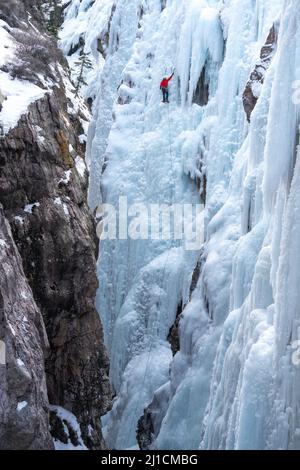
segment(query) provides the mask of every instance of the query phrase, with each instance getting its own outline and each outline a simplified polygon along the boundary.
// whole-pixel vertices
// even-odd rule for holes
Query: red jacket
[[[167,88],[168,86],[169,81],[173,78],[174,73],[168,78],[164,78],[161,83],[160,86],[160,88]]]

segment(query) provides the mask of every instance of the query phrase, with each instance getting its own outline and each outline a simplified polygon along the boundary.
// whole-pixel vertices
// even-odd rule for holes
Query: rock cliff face
[[[48,346],[47,337],[44,329],[40,311],[36,304],[24,273],[21,259],[13,239],[9,225],[4,216],[2,207],[0,205],[0,261],[1,265],[0,276],[0,339],[1,343],[0,374],[1,391],[0,396],[0,449],[52,449],[53,445],[48,429],[47,407],[48,403],[44,367],[43,350]]]
[[[73,413],[80,424],[83,443],[88,448],[104,448],[99,419],[110,405],[110,388],[107,374],[108,360],[103,342],[101,322],[94,305],[95,292],[97,288],[96,267],[97,246],[94,222],[86,203],[87,177],[84,161],[84,145],[80,139],[87,116],[84,106],[79,109],[70,97],[64,63],[56,67],[56,83],[42,98],[32,104],[16,126],[0,140],[0,201],[3,205],[5,216],[10,224],[15,244],[10,251],[2,253],[3,263],[11,263],[17,273],[11,272],[9,290],[15,301],[26,289],[26,295],[16,311],[14,321],[23,324],[23,318],[27,309],[33,319],[26,332],[20,336],[17,328],[15,339],[21,359],[38,380],[26,375],[24,380],[33,388],[30,395],[35,404],[27,408],[34,414],[27,416],[28,427],[23,419],[24,411],[16,417],[6,414],[0,424],[0,436],[6,436],[1,445],[5,448],[48,448],[52,446],[47,429],[48,424],[47,391],[50,404],[60,406]],[[18,390],[18,376],[16,371],[5,378],[17,394],[6,392],[4,410],[15,408],[17,398],[30,404],[30,399],[23,396],[27,387],[20,385],[22,394]],[[13,22],[22,15],[21,2],[15,2],[11,17]],[[3,296],[7,289],[6,278],[1,278],[1,292]],[[56,48],[54,41],[47,59],[50,64],[53,60],[51,54]],[[48,337],[49,346],[42,356],[42,344],[47,344]],[[46,393],[43,360],[44,358],[47,387]],[[24,427],[28,435],[27,439],[22,439]],[[3,317],[4,312],[1,300],[0,312]],[[13,355],[6,366],[15,360]],[[27,362],[22,357],[27,354],[29,358]],[[38,22],[38,27],[43,31],[43,26]],[[8,234],[7,222],[3,223]]]
[[[276,51],[278,39],[278,31],[279,25],[273,24],[272,28],[271,28],[265,44],[261,50],[260,58],[251,74],[246,86],[245,90],[243,94],[243,103],[244,107],[247,117],[248,122],[250,122],[251,114],[257,103],[259,97],[260,91],[265,79],[266,72],[270,66]]]

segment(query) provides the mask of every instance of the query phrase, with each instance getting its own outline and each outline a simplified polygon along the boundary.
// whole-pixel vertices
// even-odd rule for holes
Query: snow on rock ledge
[[[12,128],[16,126],[21,116],[26,113],[30,104],[35,101],[43,97],[46,92],[51,90],[41,88],[31,82],[12,78],[9,73],[3,71],[3,65],[4,67],[6,61],[16,60],[18,59],[13,59],[16,47],[16,42],[9,33],[9,26],[2,20],[0,20],[0,65],[2,68],[0,71],[0,135],[6,134]]]

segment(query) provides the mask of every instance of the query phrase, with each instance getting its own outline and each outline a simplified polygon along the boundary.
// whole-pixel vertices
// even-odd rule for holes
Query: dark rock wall
[[[38,321],[38,328],[42,332],[45,325],[49,346],[44,355],[49,403],[59,405],[74,413],[80,423],[84,442],[89,448],[104,448],[99,417],[110,407],[110,387],[108,377],[108,359],[103,342],[102,327],[94,303],[97,286],[96,269],[97,243],[94,223],[86,202],[87,176],[76,170],[76,161],[84,156],[84,147],[80,142],[78,136],[83,133],[81,122],[83,117],[67,98],[62,78],[58,75],[56,86],[40,100],[30,105],[28,113],[21,118],[17,126],[0,140],[0,201],[3,205],[5,214],[11,226],[14,241],[22,260],[24,272],[32,290],[36,311],[42,314]],[[41,395],[36,400],[42,404],[40,415],[42,427],[48,422],[47,399],[45,389],[40,387]],[[16,430],[15,437],[4,441],[4,447],[31,448],[30,438],[21,445],[22,438]],[[0,435],[9,435],[10,417],[0,423]],[[33,446],[49,448],[49,436],[41,434],[41,439]],[[17,278],[11,278],[11,287],[15,286],[15,295],[21,295]],[[42,380],[42,357],[38,357],[38,362],[29,369],[38,368]],[[8,394],[6,407],[14,406],[15,397]],[[15,2],[16,6],[12,16],[17,17],[21,12],[20,2]],[[35,335],[36,347],[43,347]],[[6,291],[5,281],[0,290]],[[15,315],[22,317],[22,309]],[[38,386],[31,377],[32,386]],[[14,253],[10,253],[13,264]],[[3,386],[1,381],[0,386],[1,394]]]
[[[47,339],[40,311],[36,304],[22,268],[22,261],[12,237],[11,231],[0,204],[0,336],[1,346],[0,369],[0,449],[53,449],[53,443],[49,432],[48,413],[47,409],[48,405],[44,365],[44,357],[43,352],[48,346]]]
[[[256,105],[258,100],[258,96],[256,95],[255,88],[256,84],[263,84],[265,77],[266,70],[269,68],[277,48],[278,34],[278,25],[274,24],[272,27],[266,40],[266,42],[262,49],[260,54],[260,58],[251,74],[248,82],[247,82],[245,90],[243,94],[243,104],[245,112],[246,113],[248,122],[250,123],[251,115]]]

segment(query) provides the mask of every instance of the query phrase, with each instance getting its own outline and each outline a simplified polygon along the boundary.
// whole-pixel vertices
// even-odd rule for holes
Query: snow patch
[[[7,243],[4,241],[6,240],[0,239],[0,247],[4,248],[7,247]]]
[[[62,183],[67,184],[71,181],[70,180],[72,174],[72,170],[68,170],[63,173],[65,173],[65,177],[59,180],[58,183],[58,184]]]
[[[57,205],[58,205],[62,207],[65,214],[65,215],[69,216],[69,210],[67,204],[62,201],[60,197],[56,197],[54,200],[54,204]]]
[[[20,216],[15,216],[14,219],[15,220],[21,224],[22,226],[24,223],[24,219]]]
[[[78,174],[83,178],[84,178],[87,170],[86,165],[84,159],[78,156],[77,156],[75,160],[75,163]]]
[[[0,133],[4,134],[8,133],[10,129],[14,128],[17,124],[22,115],[26,113],[30,104],[35,101],[43,97],[50,89],[44,90],[29,82],[11,78],[9,74],[0,70],[0,91],[5,99],[2,103],[2,108],[0,112]],[[6,29],[10,29],[3,20],[0,20],[0,65],[4,65],[7,60],[13,60],[15,49],[14,41]]]
[[[21,401],[23,402],[19,402],[17,405],[17,411],[19,412],[23,410],[28,404],[28,402],[26,401]]]
[[[36,207],[40,207],[40,203],[38,202],[34,202],[36,203],[28,204],[26,205],[23,210],[28,213],[32,214],[33,209]]]
[[[69,411],[59,406],[49,405],[49,409],[57,414],[57,415],[61,420],[63,424],[66,435],[69,435],[68,429],[64,422],[65,420],[75,432],[77,436],[79,442],[79,446],[74,446],[69,437],[69,442],[66,444],[58,440],[54,439],[55,450],[88,450],[84,444],[82,439],[80,426],[75,415]]]

